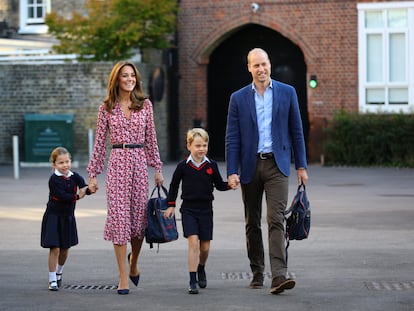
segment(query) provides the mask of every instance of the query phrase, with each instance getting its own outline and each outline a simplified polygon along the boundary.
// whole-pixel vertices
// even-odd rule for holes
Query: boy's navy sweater
[[[218,168],[218,166],[216,162],[212,160],[204,162],[200,167],[196,167],[191,161],[184,160],[179,162],[173,174],[169,189],[168,198],[168,207],[175,207],[180,183],[182,181],[181,198],[184,201],[195,201],[199,202],[212,201],[214,198],[213,194],[214,186],[217,190],[224,191],[230,189],[227,182],[223,180]]]

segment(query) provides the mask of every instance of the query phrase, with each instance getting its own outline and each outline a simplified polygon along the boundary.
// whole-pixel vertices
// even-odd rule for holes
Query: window
[[[50,0],[20,0],[20,26],[19,33],[24,34],[38,34],[47,33],[47,27],[45,24],[45,17],[48,12],[50,12]]]
[[[414,23],[414,2],[394,2],[358,3],[359,69],[359,112],[399,112],[414,113],[414,60]]]
[[[40,23],[40,24],[44,23],[44,18],[46,14],[46,5],[45,1],[41,0],[28,0],[27,11],[27,20],[28,24],[36,24]]]

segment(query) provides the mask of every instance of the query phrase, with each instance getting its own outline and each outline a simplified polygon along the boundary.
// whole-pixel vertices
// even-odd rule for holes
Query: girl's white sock
[[[56,281],[57,281],[56,274],[56,272],[49,272],[49,282]]]
[[[63,272],[64,265],[60,266],[62,265],[58,265],[57,268],[56,273],[58,274],[62,274]]]

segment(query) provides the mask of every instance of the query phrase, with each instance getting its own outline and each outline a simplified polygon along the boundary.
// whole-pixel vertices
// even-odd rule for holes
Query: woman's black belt
[[[121,149],[130,148],[142,148],[145,146],[142,144],[115,144],[111,146],[113,147],[111,148],[123,148]]]

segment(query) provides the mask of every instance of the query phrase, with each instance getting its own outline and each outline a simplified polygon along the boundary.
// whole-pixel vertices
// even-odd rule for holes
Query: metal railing
[[[54,54],[48,49],[32,49],[22,50],[18,49],[11,51],[0,51],[0,63],[4,62],[11,63],[33,63],[46,62],[50,63],[69,62],[77,62],[77,54]]]

